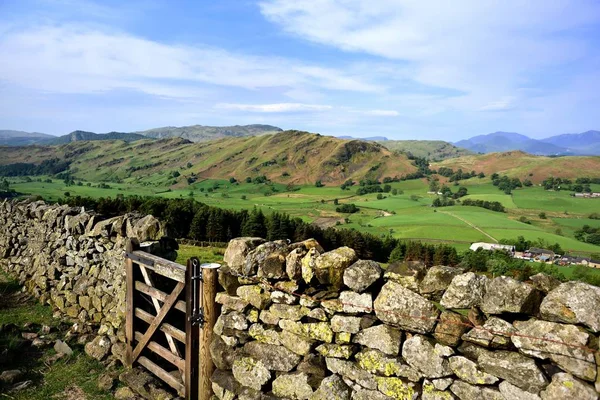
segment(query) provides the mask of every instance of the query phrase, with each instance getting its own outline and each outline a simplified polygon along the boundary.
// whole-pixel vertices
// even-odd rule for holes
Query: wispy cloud
[[[401,114],[397,111],[393,110],[379,110],[375,109],[377,110],[370,110],[364,111],[364,114],[374,116],[391,117],[395,117],[400,115]]]
[[[269,113],[303,112],[324,111],[332,110],[332,106],[328,105],[317,105],[313,104],[291,103],[265,104],[242,104],[218,103],[215,108],[254,112]]]

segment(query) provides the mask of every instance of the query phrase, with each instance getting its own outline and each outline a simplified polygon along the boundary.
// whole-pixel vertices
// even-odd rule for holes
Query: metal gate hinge
[[[200,309],[199,312],[194,314],[190,316],[190,321],[193,326],[198,326],[202,327],[204,323],[205,322],[204,317],[203,309]]]

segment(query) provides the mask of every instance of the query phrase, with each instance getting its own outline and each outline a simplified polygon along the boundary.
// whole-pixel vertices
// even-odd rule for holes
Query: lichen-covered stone
[[[425,337],[421,335],[415,335],[405,341],[402,347],[402,355],[409,365],[418,370],[426,377],[431,378],[438,378],[448,376],[452,374],[449,365],[447,357],[453,353],[451,348],[437,344],[433,344]]]
[[[234,311],[227,314],[221,314],[220,318],[222,319],[223,323],[223,328],[225,329],[246,330],[248,327],[248,322],[244,313]]]
[[[306,255],[307,251],[302,248],[295,248],[289,252],[286,258],[286,273],[289,279],[294,280],[299,280],[302,276],[302,258]]]
[[[400,378],[392,377],[375,377],[378,386],[378,390],[382,393],[394,399],[403,400],[411,400],[415,399],[418,393],[414,384],[410,382],[405,381]]]
[[[261,343],[271,344],[275,345],[279,345],[281,344],[279,336],[280,336],[278,332],[273,329],[265,329],[263,325],[256,323],[251,325],[248,331],[248,333],[252,338]]]
[[[239,357],[233,364],[232,371],[233,375],[238,382],[244,386],[246,386],[256,390],[260,390],[264,384],[268,382],[271,377],[271,373],[260,360],[257,360],[251,357]]]
[[[381,321],[401,328],[412,332],[423,333],[427,333],[432,331],[435,325],[439,312],[435,305],[428,300],[397,283],[389,280],[383,287],[379,294],[374,302],[374,309],[377,316]]]
[[[211,377],[211,381],[214,394],[221,400],[232,399],[240,392],[241,387],[233,375],[230,371],[225,371],[216,369]]]
[[[593,382],[596,378],[597,372],[593,353],[585,349],[590,339],[590,335],[582,328],[571,325],[567,325],[551,322],[532,319],[528,321],[514,322],[519,334],[512,337],[512,342],[522,353],[542,359],[550,359],[565,371],[583,379]]]
[[[311,310],[303,306],[297,305],[276,304],[272,304],[269,310],[275,317],[281,319],[285,319],[293,321],[298,321],[309,313]]]
[[[357,333],[360,331],[361,317],[350,316],[338,315],[334,315],[331,319],[331,327],[334,333],[340,332]]]
[[[463,381],[457,380],[450,386],[450,390],[461,400],[508,400],[498,391],[493,389],[471,385]]]
[[[313,394],[313,390],[308,381],[308,377],[305,373],[299,372],[294,373],[279,375],[273,382],[272,386],[274,395],[292,400],[304,400],[309,398]]]
[[[355,251],[348,247],[341,247],[322,254],[315,259],[314,268],[314,272],[315,276],[320,283],[325,285],[329,285],[337,289],[342,287],[344,270],[354,263],[357,259]]]
[[[325,357],[331,357],[335,358],[348,359],[353,356],[356,351],[356,347],[352,345],[328,344],[322,344],[316,348],[316,351]]]
[[[245,259],[249,252],[256,248],[259,245],[265,242],[265,240],[261,238],[245,237],[239,237],[241,238],[236,238],[229,241],[228,246],[224,254],[224,261],[231,269],[237,273],[243,273],[243,267],[245,263]]]
[[[283,240],[278,240],[261,244],[247,254],[244,265],[244,274],[247,276],[257,275],[263,278],[274,279],[282,279],[286,277],[285,266],[286,258],[289,252],[289,248],[287,242]]]
[[[329,319],[326,312],[321,308],[317,308],[310,310],[310,311],[307,315],[307,317],[318,321],[328,321]]]
[[[471,384],[482,385],[491,385],[497,382],[498,378],[484,372],[479,369],[476,363],[462,356],[454,356],[449,359],[450,369],[461,379]]]
[[[319,387],[310,398],[310,400],[349,400],[351,392],[350,389],[344,382],[339,375],[332,375],[320,381],[322,382]]]
[[[475,327],[463,336],[463,340],[471,342],[486,347],[504,349],[509,347],[511,343],[511,336],[516,330],[511,324],[497,317],[490,317],[482,327]]]
[[[307,323],[303,323],[286,320],[279,320],[279,326],[282,330],[286,330],[297,335],[316,340],[328,343],[332,343],[334,334],[329,324],[325,322]]]
[[[582,324],[588,327],[594,332],[600,331],[600,303],[600,288],[581,282],[574,281],[563,283],[549,293],[544,299],[540,307],[540,311],[542,318],[551,321],[575,324]]]
[[[344,284],[353,290],[360,293],[367,289],[382,276],[382,270],[378,263],[370,260],[359,260],[353,264],[344,271],[343,280]]]
[[[257,285],[245,285],[237,288],[236,292],[239,297],[245,301],[258,309],[262,310],[266,308],[271,302],[270,297],[270,293],[264,290],[261,286]]]
[[[385,395],[377,390],[370,390],[359,387],[354,389],[351,396],[351,400],[393,400],[393,398]]]
[[[282,330],[278,335],[278,339],[281,345],[285,347],[289,350],[299,355],[308,355],[312,348],[315,341],[304,337],[299,336],[293,333],[286,330]]]
[[[539,273],[528,278],[531,280],[533,286],[538,290],[544,293],[548,293],[560,285],[561,283],[559,280],[552,276],[543,273]]]
[[[327,369],[335,374],[338,374],[357,383],[365,388],[373,390],[377,389],[377,383],[373,375],[365,370],[358,367],[354,362],[333,358],[326,358],[326,363]]]
[[[532,314],[536,312],[539,306],[541,299],[541,293],[532,286],[509,277],[502,276],[495,278],[489,282],[483,301],[481,308],[486,314],[517,313],[525,313]]]
[[[419,292],[426,297],[432,299],[439,300],[452,281],[455,276],[461,273],[461,270],[457,268],[446,266],[433,266],[427,270],[426,274],[419,286]]]
[[[216,294],[215,302],[222,305],[222,311],[226,312],[230,310],[241,312],[243,312],[249,303],[237,296],[232,296],[226,293],[220,292]]]
[[[298,303],[299,298],[295,296],[279,290],[276,290],[272,292],[270,296],[273,303],[292,305]]]
[[[534,393],[539,393],[548,383],[545,376],[532,359],[515,352],[500,351],[482,353],[478,359],[479,367],[484,371],[494,376],[504,379],[522,389]]]
[[[409,261],[407,262],[395,262],[389,265],[384,274],[384,278],[397,283],[414,292],[418,292],[420,283],[425,276],[427,268],[426,265],[418,261]]]
[[[232,366],[234,361],[237,356],[237,351],[232,347],[227,345],[221,337],[221,336],[214,334],[209,349],[213,362],[217,368],[224,370],[229,370]]]
[[[443,311],[440,315],[440,319],[436,326],[434,333],[436,340],[442,344],[450,346],[455,346],[459,344],[462,336],[471,324],[467,318],[460,314],[449,311]]]
[[[109,338],[105,336],[98,336],[91,341],[85,345],[85,352],[91,357],[97,360],[101,361],[109,354],[112,344]]]
[[[404,363],[400,357],[395,357],[389,356],[375,349],[364,349],[355,356],[359,367],[373,374],[385,376],[397,376],[407,378],[415,383],[420,380],[421,376],[420,372],[414,368]]]
[[[315,248],[311,248],[302,259],[301,262],[302,279],[308,284],[310,284],[315,275],[316,259],[322,254]]]
[[[552,381],[545,390],[541,392],[541,396],[542,400],[565,400],[569,399],[586,400],[598,400],[598,395],[592,386],[585,383],[575,378],[571,375],[567,373],[558,373],[552,376]]]
[[[514,385],[513,385],[507,381],[502,381],[499,385],[499,389],[501,394],[503,395],[505,399],[516,400],[541,400],[540,396],[536,394],[525,391]]]
[[[488,278],[482,275],[477,275],[472,272],[466,272],[468,273],[458,275],[453,278],[451,283],[442,297],[440,303],[443,307],[451,309],[461,309],[470,308],[474,306],[479,306],[483,300],[486,291],[486,287],[489,280]]]
[[[243,352],[262,362],[265,367],[272,371],[277,371],[288,372],[298,365],[301,359],[300,356],[283,346],[261,343],[254,341],[245,344],[243,348]]]

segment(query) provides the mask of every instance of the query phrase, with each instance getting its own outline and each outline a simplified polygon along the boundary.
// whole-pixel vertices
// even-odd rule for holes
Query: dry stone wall
[[[0,267],[10,274],[18,278],[23,285],[43,302],[51,305],[61,314],[77,320],[84,325],[95,325],[98,329],[98,335],[91,345],[85,347],[89,354],[99,359],[106,356],[112,345],[124,341],[123,330],[126,294],[124,260],[126,237],[135,237],[142,241],[160,239],[164,233],[158,220],[153,217],[130,214],[107,219],[78,207],[70,207],[66,205],[50,205],[41,201],[29,202],[3,201],[0,205]],[[147,243],[151,248],[172,251],[166,246],[160,246],[164,241]]]
[[[454,399],[535,400],[597,399],[600,392],[598,338],[600,327],[600,288],[579,282],[561,283],[546,275],[535,275],[526,283],[507,277],[493,278],[445,266],[425,267],[418,263],[392,264],[385,270],[373,261],[359,260],[352,249],[345,247],[326,252],[313,240],[290,244],[284,241],[267,242],[259,238],[239,238],[231,241],[225,254],[225,265],[220,269],[219,281],[224,290],[216,296],[221,309],[210,351],[217,369],[212,376],[214,395],[220,399],[352,399],[356,400],[419,399],[429,400]]]

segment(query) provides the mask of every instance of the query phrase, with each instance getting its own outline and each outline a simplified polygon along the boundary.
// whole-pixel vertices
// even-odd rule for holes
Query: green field
[[[99,188],[97,182],[82,182],[82,186],[76,185],[66,186],[63,181],[55,179],[51,183],[34,181],[28,182],[22,178],[11,178],[11,187],[21,193],[40,195],[50,200],[62,199],[65,194],[98,197],[129,195],[159,196],[167,198],[193,198],[208,205],[238,210],[256,207],[267,213],[284,212],[309,222],[319,219],[320,223],[331,218],[331,225],[346,218],[340,227],[353,229],[381,236],[390,235],[397,238],[414,239],[437,243],[449,243],[462,250],[468,248],[469,244],[476,241],[486,242],[523,236],[529,240],[543,239],[552,243],[558,242],[564,249],[577,254],[600,253],[600,247],[578,241],[574,237],[574,232],[585,224],[592,226],[600,226],[600,221],[588,219],[590,213],[600,211],[600,199],[582,199],[571,197],[568,192],[544,191],[540,186],[515,190],[512,195],[504,194],[491,184],[488,178],[473,178],[460,183],[468,189],[467,198],[501,202],[506,208],[507,213],[499,213],[477,207],[466,207],[458,205],[450,207],[432,208],[431,203],[436,196],[427,193],[428,185],[425,179],[390,183],[392,188],[398,190],[400,194],[383,193],[384,199],[378,199],[375,193],[358,196],[355,187],[343,191],[339,186],[329,185],[320,188],[313,185],[299,185],[289,192],[283,184],[270,185],[247,183],[232,184],[227,180],[205,179],[183,188],[163,186],[159,175],[151,175],[141,183],[132,178],[121,183],[107,183],[111,188]],[[335,198],[339,204],[352,203],[361,208],[357,214],[343,214],[336,212]],[[522,217],[528,218],[529,224],[518,221]],[[548,214],[545,219],[539,217],[540,211]],[[208,254],[207,261],[215,257]]]

